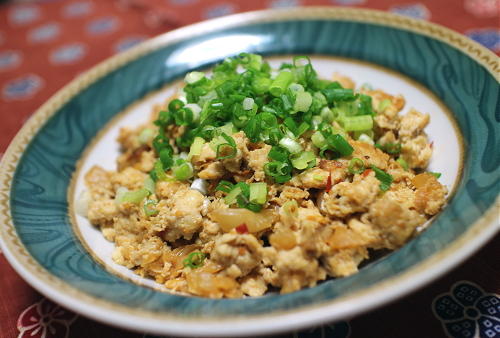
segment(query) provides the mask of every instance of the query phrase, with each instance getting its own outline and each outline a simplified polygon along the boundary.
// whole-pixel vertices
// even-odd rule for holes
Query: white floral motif
[[[19,331],[18,338],[52,338],[69,337],[69,331],[70,325],[76,320],[77,315],[68,311],[53,303],[45,298],[42,299],[42,300],[26,308],[20,315],[17,322],[17,327]]]

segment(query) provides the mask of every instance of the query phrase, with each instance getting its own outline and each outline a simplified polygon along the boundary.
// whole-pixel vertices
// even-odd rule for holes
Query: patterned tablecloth
[[[499,0],[254,0],[250,1],[204,0],[57,0],[22,1],[0,1],[0,156],[26,119],[48,98],[77,75],[104,59],[145,39],[175,28],[206,19],[239,12],[274,7],[321,5],[354,6],[380,9],[438,23],[462,33],[500,54]],[[334,324],[279,336],[284,337],[442,337],[447,335],[455,337],[500,337],[500,236],[498,236],[471,258],[442,278],[415,293],[369,313]],[[130,332],[104,325],[79,316],[58,306],[37,293],[18,276],[0,252],[0,337],[151,337],[145,334]]]

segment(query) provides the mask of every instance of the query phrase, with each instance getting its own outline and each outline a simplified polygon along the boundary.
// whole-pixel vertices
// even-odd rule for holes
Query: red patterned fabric
[[[327,5],[366,7],[394,12],[438,23],[465,34],[500,54],[499,0],[303,0],[265,0],[243,1],[213,0],[50,0],[28,1],[6,1],[0,8],[0,157],[12,138],[29,116],[54,93],[76,76],[104,59],[145,39],[178,27],[206,19],[239,12],[275,7]],[[498,253],[500,238],[497,237],[478,253],[451,273],[427,287],[390,305],[350,320],[351,337],[439,337],[445,335],[443,327],[431,310],[432,300],[459,280],[469,280],[491,293],[500,293],[500,264]],[[14,271],[0,252],[0,337],[143,337],[143,335],[114,328],[80,317],[45,299],[24,282]]]

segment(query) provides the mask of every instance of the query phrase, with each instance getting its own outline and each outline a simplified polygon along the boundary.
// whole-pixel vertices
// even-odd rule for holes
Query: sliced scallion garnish
[[[146,200],[144,204],[143,209],[147,217],[158,215],[157,214],[160,212],[155,208],[157,204],[157,201],[153,200]]]
[[[188,267],[192,269],[201,268],[204,264],[204,260],[206,259],[206,255],[204,253],[200,252],[191,252],[183,262],[184,267]]]
[[[373,165],[371,165],[371,169],[375,172],[375,176],[380,182],[380,189],[383,191],[387,191],[390,187],[393,181],[393,177],[389,174],[377,167]]]
[[[351,159],[348,166],[348,172],[352,174],[360,174],[364,172],[365,168],[364,162],[359,158],[355,157]]]

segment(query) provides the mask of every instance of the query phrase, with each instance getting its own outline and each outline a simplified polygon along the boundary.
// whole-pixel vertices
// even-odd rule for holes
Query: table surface
[[[419,0],[265,0],[243,1],[205,0],[54,0],[23,1],[6,1],[0,7],[0,156],[27,118],[48,98],[77,75],[104,59],[148,38],[178,27],[206,19],[239,12],[275,7],[326,5],[362,7],[384,10],[438,23],[466,35],[500,54],[499,0]],[[281,335],[276,337],[440,337],[466,337],[468,332],[481,337],[500,337],[500,254],[500,236],[497,236],[473,256],[445,276],[418,291],[391,304],[360,316],[324,326]],[[20,278],[0,252],[0,337],[153,337],[146,334],[120,330],[77,315],[54,304],[35,291]],[[459,289],[468,292],[478,291],[473,303],[481,315],[472,319],[458,314],[454,325],[445,325],[440,314],[449,310],[449,306],[463,307],[459,299],[453,304],[441,301],[444,294],[450,294]],[[486,300],[487,306],[480,307]]]

